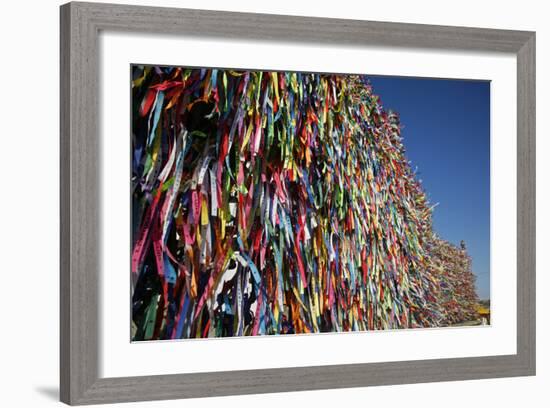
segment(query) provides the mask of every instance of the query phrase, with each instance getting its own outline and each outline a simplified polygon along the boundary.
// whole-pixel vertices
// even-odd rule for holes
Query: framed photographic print
[[[61,400],[71,405],[530,375],[535,371],[535,34],[527,32],[71,2],[61,7]]]

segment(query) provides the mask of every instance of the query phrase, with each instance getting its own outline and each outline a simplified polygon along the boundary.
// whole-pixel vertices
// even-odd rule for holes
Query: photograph
[[[130,337],[133,342],[148,341],[273,335],[357,332],[405,329],[436,329],[470,326],[475,330],[490,325],[490,253],[491,81],[480,80],[407,77],[376,75],[132,64],[130,68],[131,126],[131,246],[130,250],[131,308]]]
[[[379,2],[259,1],[118,0],[60,1],[5,2],[2,25],[2,135],[3,195],[2,366],[5,372],[0,407],[59,408],[63,406],[166,408],[198,404],[203,408],[338,407],[363,405],[387,408],[538,408],[547,397],[550,380],[550,331],[544,307],[550,265],[545,256],[550,217],[545,210],[550,161],[544,158],[550,126],[544,115],[550,108],[544,93],[550,82],[550,26],[544,2],[529,0],[507,4],[466,0],[454,6],[431,0]]]

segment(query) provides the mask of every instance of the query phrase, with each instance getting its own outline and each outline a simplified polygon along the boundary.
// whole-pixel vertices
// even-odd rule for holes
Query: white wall
[[[57,403],[58,372],[58,231],[58,138],[59,0],[4,2],[0,26],[3,59],[0,68],[0,167],[2,176],[0,213],[2,238],[0,273],[1,301],[0,322],[0,371],[4,385],[0,397],[3,406],[50,406]],[[383,406],[431,407],[544,406],[548,399],[546,389],[550,380],[550,362],[548,348],[550,333],[547,324],[545,288],[550,286],[547,262],[544,255],[549,239],[544,232],[550,225],[542,204],[548,196],[546,177],[549,173],[550,161],[543,155],[550,147],[547,115],[539,114],[537,123],[538,143],[538,243],[539,251],[537,340],[538,344],[537,377],[338,390],[237,397],[214,398],[205,400],[156,402],[124,405],[162,407],[198,404],[202,407],[259,405],[272,406],[307,404],[333,405],[354,404]],[[455,2],[394,0],[368,3],[350,0],[327,1],[283,0],[265,2],[249,0],[167,1],[149,1],[127,0],[137,4],[155,5],[391,21],[533,30],[537,30],[538,111],[547,112],[550,106],[545,94],[549,89],[549,45],[550,34],[544,2],[532,0],[518,2],[465,0]]]

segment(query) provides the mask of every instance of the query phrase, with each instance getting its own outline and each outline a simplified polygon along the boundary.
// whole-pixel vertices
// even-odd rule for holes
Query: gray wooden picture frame
[[[287,16],[90,3],[70,3],[61,6],[60,173],[60,234],[61,294],[60,317],[60,393],[62,401],[69,404],[106,403],[337,388],[535,375],[535,33],[531,32]],[[513,355],[271,369],[116,378],[99,378],[98,359],[100,238],[99,215],[100,180],[99,175],[99,57],[98,36],[101,30],[255,40],[302,42],[358,46],[370,45],[512,53],[517,56],[517,354]]]

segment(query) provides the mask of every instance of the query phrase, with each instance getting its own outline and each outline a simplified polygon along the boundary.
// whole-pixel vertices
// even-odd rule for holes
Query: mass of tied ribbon
[[[467,254],[465,245],[462,241],[460,248],[446,241],[441,239],[434,234],[432,241],[429,246],[429,252],[431,256],[431,264],[432,272],[435,276],[439,284],[438,302],[444,314],[440,325],[443,326],[477,320],[477,308],[479,304],[475,288],[475,277],[471,270],[471,259]]]
[[[169,339],[371,330],[443,326],[461,318],[462,307],[478,299],[473,290],[461,289],[460,279],[473,281],[469,262],[463,261],[455,273],[449,270],[458,265],[452,258],[466,259],[466,254],[436,238],[432,230],[432,209],[406,158],[397,114],[384,111],[365,76],[283,72],[242,71],[145,66],[132,66],[132,336],[134,340]]]

